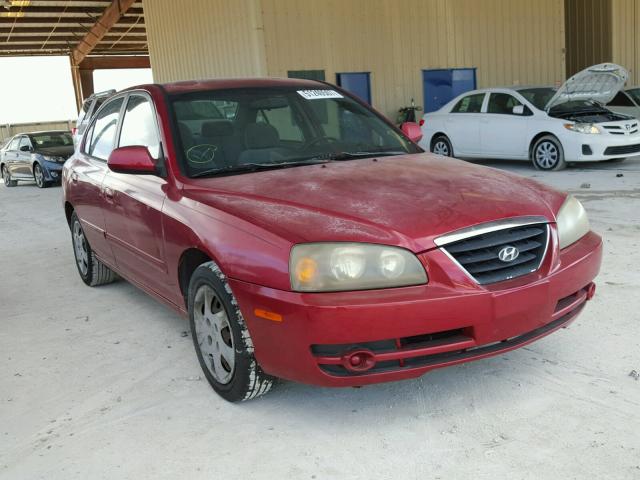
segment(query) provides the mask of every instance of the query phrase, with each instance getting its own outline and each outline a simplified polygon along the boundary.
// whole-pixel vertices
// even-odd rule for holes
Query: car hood
[[[192,180],[183,192],[203,214],[210,207],[223,211],[293,242],[348,241],[378,243],[402,246],[416,252],[433,248],[435,237],[466,227],[504,218],[539,214],[552,222],[566,195],[535,182],[506,172],[429,154],[415,154],[376,159],[365,159],[297,167],[214,178]]]
[[[74,145],[67,145],[69,146],[64,146],[41,148],[36,148],[34,152],[40,154],[50,156],[54,156],[63,157],[66,159],[70,157],[74,152]]]
[[[570,78],[558,89],[553,97],[549,101],[545,107],[547,113],[552,107],[566,102],[578,100],[589,100],[596,101],[604,105],[610,102],[623,87],[628,79],[628,72],[624,67],[610,63],[604,63],[592,66],[574,75]]]

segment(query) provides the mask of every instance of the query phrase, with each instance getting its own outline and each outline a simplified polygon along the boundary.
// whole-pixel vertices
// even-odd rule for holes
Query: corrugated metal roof
[[[0,0],[0,56],[45,55],[69,55],[95,24],[112,1],[99,0]],[[91,51],[91,55],[117,55],[148,54],[147,40],[142,1],[137,1],[125,12],[117,22],[104,36]]]

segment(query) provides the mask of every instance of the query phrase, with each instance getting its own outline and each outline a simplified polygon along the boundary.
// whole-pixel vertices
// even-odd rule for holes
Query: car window
[[[506,114],[513,115],[513,107],[523,104],[521,102],[511,95],[504,93],[491,93],[489,99],[487,111],[488,113],[501,114]]]
[[[626,93],[620,90],[616,95],[606,106],[621,107],[635,107],[634,104]]]
[[[640,89],[631,89],[626,91],[637,104],[640,105]]]
[[[18,147],[21,137],[15,137],[11,142],[8,147],[7,150],[15,151],[18,150]]]
[[[154,159],[160,159],[160,142],[157,129],[154,110],[150,100],[146,97],[141,95],[131,95],[128,100],[122,123],[119,145],[119,147],[130,146],[146,146]]]
[[[90,99],[89,99],[84,102],[80,111],[79,114],[76,124],[79,125],[84,120],[88,113],[91,105],[92,100]],[[88,117],[85,119],[88,120]]]
[[[114,147],[116,130],[119,117],[119,113],[123,102],[123,98],[117,98],[106,105],[98,114],[93,124],[90,141],[85,143],[85,152],[92,156],[106,161]],[[88,143],[88,149],[86,143]]]
[[[527,88],[518,90],[518,93],[521,95],[538,109],[543,110],[547,104],[555,94],[557,90],[553,88],[547,87],[539,87],[535,88]]]
[[[70,133],[66,132],[47,132],[45,133],[41,133],[31,134],[31,138],[37,147],[44,148],[67,146],[73,145],[73,139]]]
[[[461,99],[452,109],[451,113],[480,113],[485,95],[484,93],[480,93],[467,96]]]
[[[173,95],[170,100],[175,122],[181,167],[187,176],[214,174],[220,171],[245,172],[253,168],[274,165],[289,167],[310,162],[321,162],[335,155],[344,156],[350,160],[385,154],[415,153],[420,150],[384,119],[348,96],[328,88],[309,89],[286,87],[205,90]],[[220,118],[215,110],[209,111],[211,117],[194,120],[193,112],[199,111],[191,105],[199,102],[208,102],[213,104],[233,106],[236,113],[234,119]]]
[[[29,137],[23,136],[19,138],[20,139],[18,147],[18,151],[19,150],[24,146],[26,146],[31,147],[31,143],[28,138]]]

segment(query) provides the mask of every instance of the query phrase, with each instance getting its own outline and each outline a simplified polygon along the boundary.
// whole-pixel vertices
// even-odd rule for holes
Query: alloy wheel
[[[449,156],[450,154],[449,147],[447,143],[443,140],[438,140],[434,145],[433,149],[433,153],[445,156]]]
[[[34,173],[35,179],[37,186],[41,188],[44,184],[44,175],[42,169],[39,165],[36,164],[34,168]]]
[[[197,344],[208,370],[216,381],[222,384],[227,384],[232,380],[235,366],[235,347],[228,315],[222,302],[212,288],[206,284],[199,287],[195,294],[194,307],[194,322]]]
[[[86,239],[80,224],[77,220],[73,226],[73,243],[77,265],[83,276],[87,275],[89,267],[89,257],[87,247]]]
[[[535,154],[535,160],[539,167],[543,169],[548,170],[554,168],[558,161],[559,157],[559,152],[557,146],[553,142],[549,141],[544,141],[539,144],[536,149]]]

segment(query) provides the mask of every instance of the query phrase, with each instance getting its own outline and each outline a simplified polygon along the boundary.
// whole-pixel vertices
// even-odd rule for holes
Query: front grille
[[[626,128],[619,125],[604,125],[603,128],[608,131],[608,133],[616,135],[624,135],[625,133],[632,134],[638,132],[638,123],[629,124],[629,129]]]
[[[480,284],[489,284],[515,278],[536,271],[541,265],[546,249],[548,238],[548,226],[544,224],[534,224],[509,228],[482,234],[444,245],[442,248],[452,257]],[[506,247],[515,247],[518,253],[517,257],[509,261],[500,260],[499,253]]]
[[[634,145],[615,146],[606,148],[604,152],[605,155],[618,155],[625,154],[636,153],[640,152],[640,144],[632,144]]]

